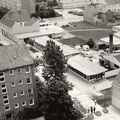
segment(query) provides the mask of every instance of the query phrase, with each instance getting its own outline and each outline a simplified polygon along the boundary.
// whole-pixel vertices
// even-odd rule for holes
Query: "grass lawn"
[[[66,27],[65,29],[69,31],[70,30],[83,29],[99,29],[101,28],[97,26],[86,22],[75,22],[77,23],[73,23],[71,24],[75,27]]]
[[[85,43],[85,41],[86,41],[90,40],[88,39],[91,38],[96,41],[98,41],[102,38],[104,37],[108,37],[109,35],[112,31],[112,30],[111,28],[107,29],[109,28],[101,28],[92,24],[84,22],[76,22],[78,23],[73,23],[71,24],[75,27],[69,27],[71,26],[64,28],[72,34],[76,36],[75,38],[66,39],[60,40],[61,43],[66,44],[71,46],[73,45]]]
[[[62,39],[58,42],[62,42],[61,43],[66,45],[73,46],[77,44],[81,45],[85,43],[86,43],[86,41],[81,39],[77,37],[73,37],[75,38],[63,39]]]
[[[85,40],[86,41],[90,38],[91,38],[96,41],[97,40],[99,40],[104,37],[108,37],[109,35],[112,31],[113,30],[111,30],[105,29],[107,30],[102,30],[88,31],[74,31],[70,33],[79,37],[79,38]]]

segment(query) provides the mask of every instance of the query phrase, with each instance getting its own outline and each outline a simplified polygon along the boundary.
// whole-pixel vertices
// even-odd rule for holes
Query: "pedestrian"
[[[93,107],[91,105],[90,110],[91,108],[91,113],[93,113]]]
[[[95,114],[96,110],[96,107],[94,106],[93,111]]]

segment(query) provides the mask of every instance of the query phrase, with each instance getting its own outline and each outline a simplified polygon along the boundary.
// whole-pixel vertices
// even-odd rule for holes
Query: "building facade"
[[[120,110],[120,72],[114,81],[113,80],[112,89],[112,105],[119,110]]]
[[[6,7],[11,10],[14,11],[19,11],[23,9],[27,9],[29,11],[27,12],[34,13],[35,7],[34,0],[0,0],[0,6],[5,7]]]
[[[35,89],[36,89],[34,81],[34,74],[33,65],[33,61],[26,47],[22,45],[15,44],[15,45],[4,46],[0,47],[0,55],[2,58],[0,61],[0,99],[0,120],[12,120],[16,117],[17,113],[25,108],[32,108],[36,107],[36,96]],[[5,54],[2,54],[3,53]]]

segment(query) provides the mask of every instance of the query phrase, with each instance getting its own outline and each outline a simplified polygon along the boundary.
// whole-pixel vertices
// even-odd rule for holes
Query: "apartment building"
[[[29,11],[27,12],[33,13],[35,9],[35,7],[34,0],[0,0],[0,6],[9,8],[10,10],[15,11],[19,11],[23,9],[27,9]]]
[[[32,108],[36,107],[36,99],[34,78],[33,61],[27,49],[24,45],[14,44],[15,45],[1,46],[0,49],[0,92],[0,120],[13,120],[17,113],[22,110],[26,107],[32,107]]]

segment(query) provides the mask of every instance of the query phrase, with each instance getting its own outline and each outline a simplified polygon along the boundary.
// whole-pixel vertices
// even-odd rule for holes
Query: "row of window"
[[[30,99],[29,102],[30,107],[32,105],[34,105],[34,99]],[[5,106],[5,111],[11,110],[10,109],[10,105],[6,105],[8,106]],[[19,103],[15,103],[14,106],[15,108],[19,108]],[[22,104],[23,107],[26,106],[27,102],[25,101],[23,101]]]
[[[28,66],[24,69],[26,69],[26,73],[30,73],[30,66]],[[3,78],[5,76],[4,73],[5,72],[0,72],[0,78]],[[14,75],[14,70],[10,70],[9,73],[9,75]],[[21,73],[21,68],[18,68],[17,71],[19,73]]]
[[[31,78],[27,78],[26,81],[27,84],[31,84],[32,83]],[[1,84],[1,89],[6,88],[7,88],[6,84],[4,83],[5,84]],[[23,84],[23,80],[19,80],[19,85],[22,85]],[[15,82],[12,82],[11,85],[11,87],[15,87]]]
[[[27,84],[31,84],[32,83],[31,78],[27,78],[26,81]],[[22,85],[23,84],[23,80],[19,80],[19,85]],[[15,87],[15,85],[16,87],[15,82],[10,83],[12,84],[12,87]]]
[[[26,69],[26,73],[30,73],[30,67],[28,66],[24,69]],[[14,75],[14,70],[10,70],[9,73],[10,75]],[[19,73],[21,73],[21,68],[18,68],[17,71]]]
[[[29,95],[33,94],[33,89],[31,88],[27,90],[27,91]],[[7,90],[7,88],[2,88],[2,94],[4,94],[8,93]],[[22,89],[22,91],[20,91],[20,95],[22,96],[26,94],[25,93]],[[14,93],[13,97],[16,98],[17,97],[17,93]]]

